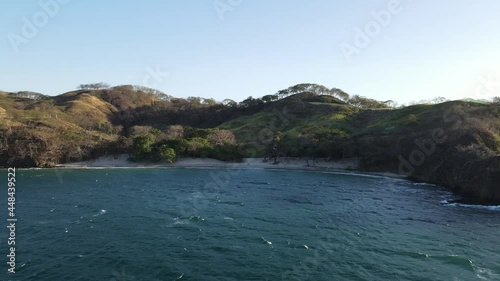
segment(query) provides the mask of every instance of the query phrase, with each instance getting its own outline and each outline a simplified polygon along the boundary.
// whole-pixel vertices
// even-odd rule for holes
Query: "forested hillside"
[[[31,92],[8,93],[0,92],[0,166],[31,167],[52,167],[56,164],[91,159],[105,155],[128,153],[133,161],[159,161],[172,162],[181,157],[206,157],[238,162],[245,157],[266,157],[277,163],[288,157],[299,157],[312,166],[316,157],[331,160],[359,158],[362,171],[397,172],[413,178],[443,185],[472,199],[492,202],[500,200],[500,105],[494,102],[486,103],[455,101],[433,104],[423,104],[395,109],[391,100],[382,102],[358,96],[352,96],[339,89],[310,84],[300,84],[261,98],[250,97],[239,103],[229,99],[219,102],[209,98],[192,97],[185,99],[173,97],[149,88],[133,86],[108,87],[100,84],[82,85],[82,89],[53,97]]]

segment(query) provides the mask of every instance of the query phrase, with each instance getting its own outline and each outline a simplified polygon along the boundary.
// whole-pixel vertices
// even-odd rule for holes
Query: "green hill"
[[[382,172],[395,172],[406,175],[412,178],[445,186],[458,193],[483,202],[490,200],[498,202],[500,197],[500,106],[496,104],[483,104],[456,101],[433,105],[417,105],[400,109],[386,110],[364,110],[349,106],[332,107],[308,103],[294,103],[278,105],[253,115],[234,119],[219,126],[234,132],[239,142],[246,143],[265,142],[265,136],[259,139],[259,128],[273,127],[272,123],[279,123],[280,141],[270,141],[276,145],[274,150],[267,146],[259,146],[253,153],[260,156],[277,154],[281,157],[300,157],[338,159],[358,157],[361,165],[360,170]],[[264,136],[267,129],[261,129]],[[278,119],[280,113],[284,114]]]
[[[56,164],[91,159],[107,154],[128,153],[137,161],[174,161],[179,157],[208,157],[238,162],[243,157],[268,157],[278,161],[287,157],[298,157],[309,159],[324,158],[330,160],[358,158],[361,170],[404,174],[412,178],[441,185],[468,198],[486,203],[500,203],[500,107],[498,103],[481,103],[466,101],[455,101],[432,105],[418,105],[392,110],[385,103],[357,96],[350,96],[341,90],[312,84],[299,84],[272,95],[256,98],[251,97],[239,103],[229,100],[218,103],[212,99],[192,97],[187,99],[175,98],[151,89],[131,86],[122,86],[104,89],[80,90],[53,97],[30,92],[18,94],[0,92],[0,166],[33,167],[52,167]]]

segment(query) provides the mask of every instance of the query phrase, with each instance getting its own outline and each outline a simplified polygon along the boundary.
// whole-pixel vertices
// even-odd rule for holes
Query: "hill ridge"
[[[270,157],[276,161],[288,157],[339,159],[353,157],[359,158],[362,171],[398,172],[418,180],[439,184],[470,199],[489,203],[500,202],[500,142],[500,106],[496,103],[479,103],[464,101],[451,101],[433,105],[418,105],[393,109],[387,103],[357,96],[350,96],[341,90],[313,84],[299,84],[273,94],[258,98],[249,97],[240,103],[227,99],[220,103],[208,98],[191,97],[186,99],[173,97],[152,89],[123,86],[101,89],[83,89],[52,97],[25,91],[23,95],[5,93],[0,95],[0,166],[33,167],[52,167],[57,164],[91,159],[108,154],[128,153],[139,161],[174,161],[179,157],[209,157],[236,162],[243,157],[256,156]]]

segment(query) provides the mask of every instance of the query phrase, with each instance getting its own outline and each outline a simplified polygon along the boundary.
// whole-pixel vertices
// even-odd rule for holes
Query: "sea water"
[[[452,195],[440,187],[391,178],[357,174],[262,170],[160,169],[97,169],[93,170],[18,170],[16,198],[16,274],[7,274],[8,228],[1,231],[3,266],[0,280],[101,280],[110,281],[133,280],[440,280],[500,280],[500,213],[498,207],[469,206],[451,203]],[[7,181],[0,198],[4,207],[7,203]],[[7,211],[5,207],[4,216],[6,225]]]

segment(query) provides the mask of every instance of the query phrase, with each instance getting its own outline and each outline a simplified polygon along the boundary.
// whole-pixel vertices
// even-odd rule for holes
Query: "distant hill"
[[[197,97],[182,99],[140,87],[124,86],[96,90],[88,89],[74,91],[53,97],[31,92],[12,94],[0,92],[0,166],[33,167],[52,167],[56,164],[91,159],[108,154],[129,153],[136,161],[174,161],[179,157],[208,157],[237,162],[243,157],[255,156],[267,157],[277,162],[288,157],[300,157],[313,163],[316,158],[337,159],[358,158],[364,171],[401,173],[415,179],[442,185],[459,194],[484,203],[500,203],[500,105],[496,103],[480,103],[468,101],[454,101],[433,105],[417,105],[396,109],[390,109],[387,103],[357,96],[351,96],[339,89],[330,89],[316,84],[298,84],[275,94],[257,98],[250,97],[239,103],[228,99],[221,102]]]

